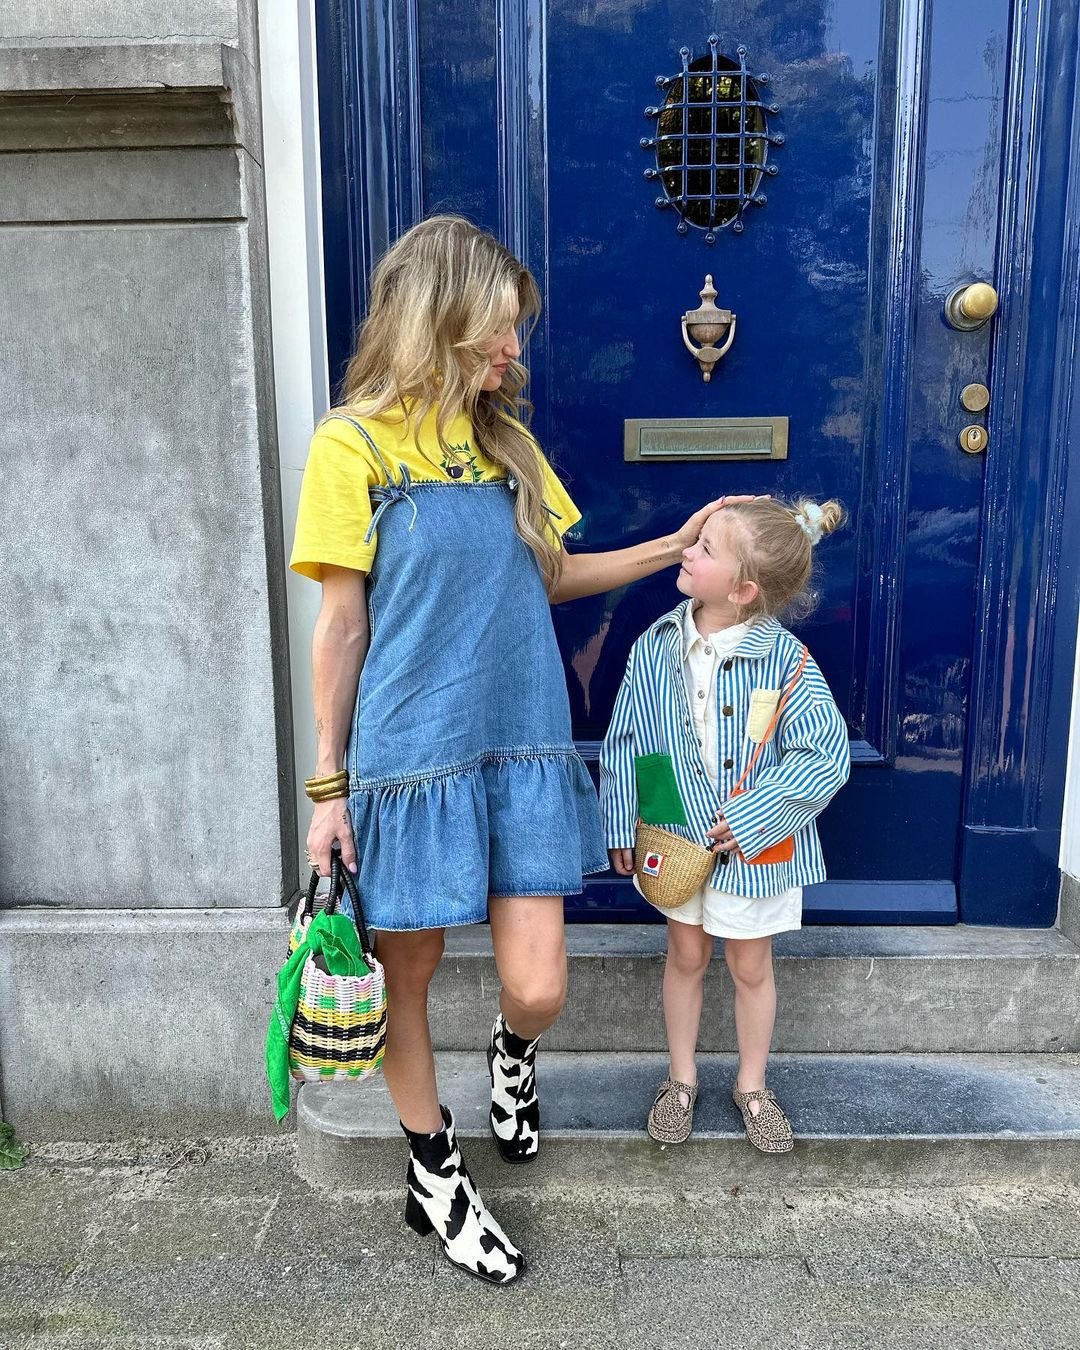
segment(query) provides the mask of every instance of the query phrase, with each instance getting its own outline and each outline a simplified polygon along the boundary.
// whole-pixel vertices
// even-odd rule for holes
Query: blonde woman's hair
[[[528,374],[521,362],[511,362],[498,391],[482,390],[490,364],[484,347],[495,336],[524,325],[529,332],[540,312],[541,298],[532,274],[494,237],[460,216],[436,215],[416,225],[400,237],[377,264],[372,277],[369,310],[343,381],[344,409],[370,418],[395,409],[416,428],[436,406],[436,435],[442,452],[451,453],[445,436],[453,419],[463,411],[471,416],[480,451],[517,480],[515,515],[517,531],[536,557],[547,591],[552,592],[562,570],[562,551],[553,536],[543,497],[543,473],[537,445],[522,423],[532,408],[521,392]]]
[[[832,499],[819,504],[803,497],[790,502],[774,498],[760,498],[725,507],[716,517],[728,528],[727,538],[738,560],[737,587],[749,581],[757,584],[758,594],[751,603],[740,608],[740,621],[765,615],[804,619],[813,609],[817,599],[811,588],[814,543],[843,525],[846,517],[843,505]]]

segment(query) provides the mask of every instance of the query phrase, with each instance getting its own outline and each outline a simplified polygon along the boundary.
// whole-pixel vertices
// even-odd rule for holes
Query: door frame
[[[1055,920],[1080,576],[1080,473],[1068,473],[1070,441],[1080,460],[1080,409],[1072,394],[1080,382],[1080,107],[1078,0],[1013,0],[1003,127],[1003,206],[994,279],[1003,302],[991,335],[989,432],[964,766],[964,799],[955,873],[961,922],[1049,927]],[[325,0],[316,7],[327,319],[333,383],[366,304],[367,274],[388,243],[422,215],[419,0]],[[853,742],[856,760],[886,762],[896,738],[897,591],[900,586],[906,491],[904,467],[908,342],[918,284],[917,232],[922,204],[922,159],[916,153],[926,122],[925,56],[931,0],[899,0],[896,94],[890,113],[892,195],[887,280],[883,291],[881,412],[890,431],[876,487],[887,508],[874,521],[870,555],[896,564],[875,569],[867,639],[888,655],[893,678],[853,690],[853,709],[867,739]],[[546,123],[537,93],[545,87],[546,0],[496,0],[500,235],[546,285]],[[542,444],[547,392],[533,384]],[[547,342],[542,323],[532,342]]]

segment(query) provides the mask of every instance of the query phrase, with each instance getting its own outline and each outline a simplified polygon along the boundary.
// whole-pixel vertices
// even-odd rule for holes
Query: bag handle
[[[335,847],[331,857],[330,888],[324,912],[330,914],[336,913],[342,893],[347,892],[353,907],[360,944],[365,957],[373,958],[372,946],[356,881],[349,869],[342,864],[340,852]],[[317,869],[312,868],[302,913],[304,920],[313,917],[316,893],[321,877]]]
[[[791,682],[778,703],[772,718],[756,747],[750,760],[744,769],[730,795],[737,796],[743,789],[743,784],[757,762],[764,747],[768,742],[805,668],[808,658],[808,649],[804,644],[800,662]]]

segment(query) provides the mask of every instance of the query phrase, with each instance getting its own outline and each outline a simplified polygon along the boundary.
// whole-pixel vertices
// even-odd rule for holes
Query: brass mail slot
[[[740,418],[700,418],[628,419],[624,421],[624,460],[629,461],[679,461],[743,459],[787,459],[789,419],[785,417],[744,417]]]

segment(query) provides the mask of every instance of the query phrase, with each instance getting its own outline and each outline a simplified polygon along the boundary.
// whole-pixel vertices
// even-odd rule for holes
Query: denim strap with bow
[[[371,489],[370,496],[375,508],[364,538],[364,544],[370,543],[379,521],[388,508],[398,501],[407,501],[412,510],[411,530],[415,524],[417,516],[417,508],[411,494],[413,483],[410,471],[403,462],[398,465],[400,477],[396,483],[393,475],[374,440],[360,423],[342,413],[334,413],[332,417],[346,422],[356,429],[373,451],[387,479],[387,486],[377,485]]]

